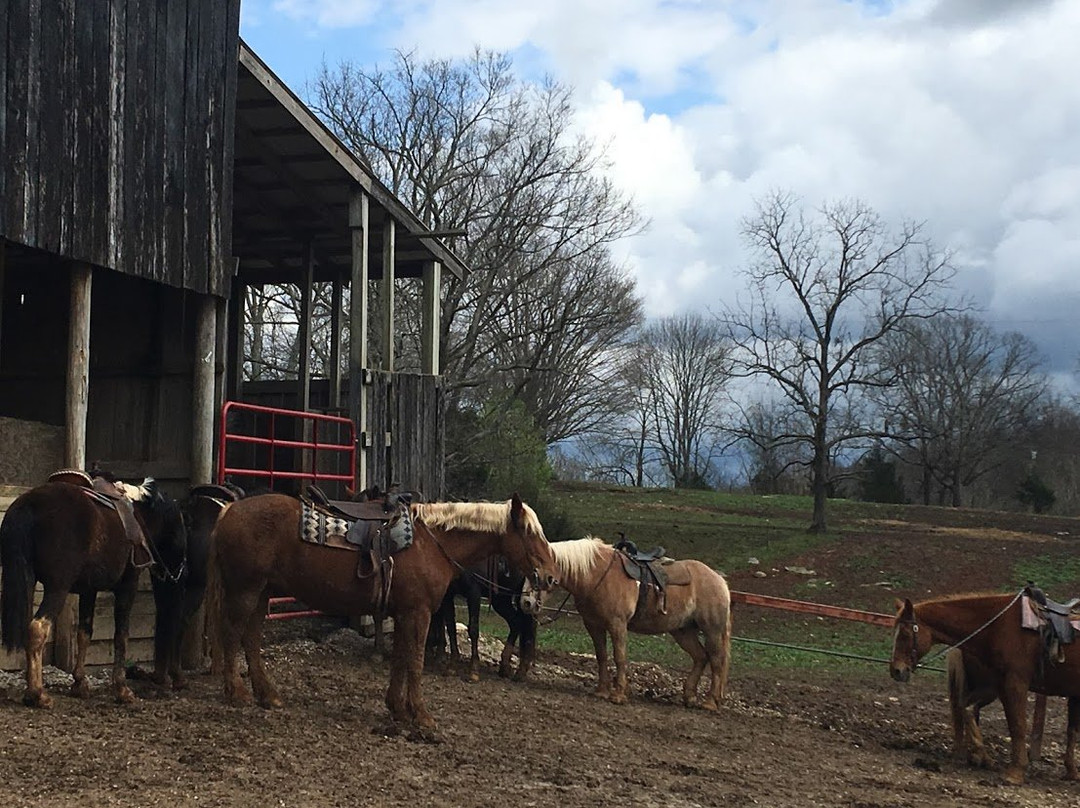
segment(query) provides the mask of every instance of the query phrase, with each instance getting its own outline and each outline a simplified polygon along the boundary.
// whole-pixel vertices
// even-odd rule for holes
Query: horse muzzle
[[[910,679],[911,672],[910,668],[894,666],[890,668],[890,672],[892,679],[898,682],[905,683]]]

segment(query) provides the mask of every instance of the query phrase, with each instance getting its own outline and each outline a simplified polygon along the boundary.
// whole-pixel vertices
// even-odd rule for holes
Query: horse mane
[[[608,545],[603,539],[589,535],[581,539],[553,542],[550,546],[559,567],[567,577],[574,578],[580,577],[587,573],[595,564],[601,547]]]
[[[447,531],[457,529],[486,533],[502,533],[508,529],[511,515],[511,500],[499,503],[477,502],[414,503],[410,506],[413,518],[431,527],[436,527]],[[542,525],[532,508],[522,502],[525,531],[544,537]]]
[[[979,599],[1010,597],[1016,593],[1006,593],[995,591],[975,591],[971,592],[966,592],[949,594],[914,602],[915,606],[926,604],[936,604]]]

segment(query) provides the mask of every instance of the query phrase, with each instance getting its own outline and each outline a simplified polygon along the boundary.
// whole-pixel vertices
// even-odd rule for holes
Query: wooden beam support
[[[298,334],[298,377],[300,410],[307,412],[310,408],[311,368],[311,349],[312,339],[311,330],[314,260],[313,251],[310,241],[305,245],[303,271],[300,281],[300,318]]]
[[[0,238],[0,356],[2,356],[2,324],[3,320],[5,275],[7,244],[6,239]]]
[[[394,338],[395,276],[394,270],[395,258],[395,237],[396,227],[393,219],[389,219],[383,229],[382,278],[380,283],[381,321],[381,335],[382,369],[393,373],[395,362]]]
[[[422,279],[421,373],[438,376],[441,372],[440,355],[441,321],[441,264],[435,260],[424,263]]]
[[[352,235],[351,289],[350,298],[349,396],[349,412],[356,429],[358,439],[355,488],[359,490],[368,487],[367,474],[367,449],[364,437],[367,430],[367,392],[364,383],[364,373],[368,364],[367,330],[368,324],[368,227],[370,204],[368,196],[359,186],[354,192],[350,201],[350,213],[349,222]]]
[[[340,276],[335,276],[332,282],[331,307],[331,333],[329,377],[330,385],[330,398],[329,405],[332,410],[339,410],[341,406],[341,356],[343,281]]]
[[[226,373],[226,381],[225,399],[237,401],[242,400],[242,392],[244,365],[244,326],[247,285],[240,276],[233,277],[232,290],[228,303],[228,339],[229,349]],[[215,480],[219,483],[224,481]]]
[[[215,381],[217,334],[217,303],[213,295],[199,295],[197,302],[197,315],[192,401],[192,438],[190,480],[192,485],[209,483],[213,481],[214,412],[215,398],[214,391]]]
[[[88,405],[92,269],[88,264],[72,263],[71,269],[70,301],[65,413],[65,448],[64,463],[67,468],[86,469],[86,422]]]

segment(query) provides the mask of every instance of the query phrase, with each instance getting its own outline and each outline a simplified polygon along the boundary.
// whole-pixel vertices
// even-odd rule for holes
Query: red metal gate
[[[273,491],[279,481],[332,483],[342,488],[356,484],[356,452],[355,427],[349,418],[229,401],[222,405],[217,478],[221,484],[228,478],[251,478],[262,482]],[[320,615],[320,612],[301,607],[268,614],[268,620]],[[270,607],[295,605],[294,598],[271,598]]]

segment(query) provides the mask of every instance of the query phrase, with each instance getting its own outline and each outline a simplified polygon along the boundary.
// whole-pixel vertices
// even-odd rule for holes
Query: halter
[[[991,625],[1009,610],[1020,598],[1024,592],[1023,588],[998,612],[983,624],[959,641],[946,647],[928,658],[921,663],[918,656],[918,635],[919,627],[915,619],[913,607],[912,612],[912,619],[908,621],[898,621],[902,624],[910,624],[913,633],[912,662],[912,672],[921,664],[926,665],[938,660],[953,649],[959,648]]]
[[[154,578],[172,584],[177,584],[187,571],[187,544],[185,540],[183,556],[178,567],[175,571],[170,571],[149,532],[144,530],[147,539],[146,543],[153,563],[150,568],[150,573]]]

